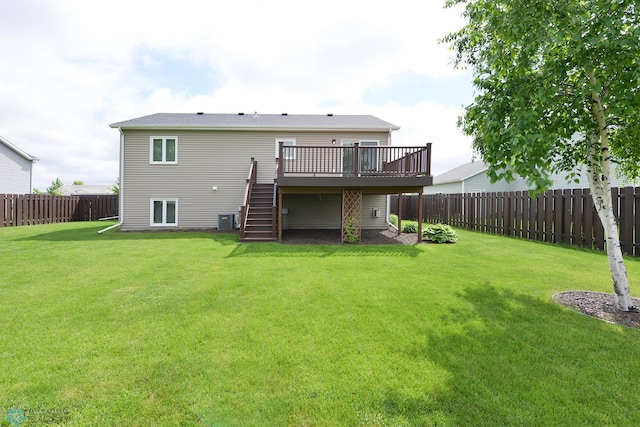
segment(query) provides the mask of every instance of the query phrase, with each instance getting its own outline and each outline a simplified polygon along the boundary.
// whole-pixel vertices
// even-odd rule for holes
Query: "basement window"
[[[150,204],[150,226],[177,226],[178,222],[178,199],[151,199]]]

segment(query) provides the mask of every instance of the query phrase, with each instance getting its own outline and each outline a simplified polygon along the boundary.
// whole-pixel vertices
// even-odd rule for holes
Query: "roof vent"
[[[205,113],[203,112],[197,112],[197,115],[202,115]]]
[[[242,115],[246,114],[243,112],[239,112],[238,115],[242,116]]]
[[[253,116],[253,118],[259,118],[259,116],[257,112],[258,111],[256,111]]]
[[[333,113],[328,113],[327,116],[332,117],[333,115]]]
[[[285,116],[289,115],[287,114],[289,113],[283,113],[280,115]]]

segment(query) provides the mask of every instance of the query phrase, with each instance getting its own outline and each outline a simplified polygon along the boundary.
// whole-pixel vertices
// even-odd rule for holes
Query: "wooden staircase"
[[[240,241],[246,242],[265,241],[277,241],[276,224],[273,217],[273,208],[274,184],[256,184],[252,185],[249,201],[247,217],[246,223],[244,227],[244,236],[241,236]]]

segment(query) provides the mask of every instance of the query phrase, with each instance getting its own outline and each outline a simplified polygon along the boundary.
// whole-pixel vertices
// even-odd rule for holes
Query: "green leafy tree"
[[[81,180],[77,180],[73,181],[72,185],[84,185],[84,182]]]
[[[57,179],[53,180],[50,186],[46,188],[46,193],[52,195],[61,195],[61,188],[63,185],[62,180],[61,182],[60,178],[55,178]]]
[[[473,137],[473,146],[488,166],[488,174],[493,181],[523,176],[538,192],[547,189],[551,183],[550,174],[564,171],[572,179],[585,167],[595,206],[606,233],[609,264],[612,275],[616,306],[625,311],[632,309],[628,280],[620,247],[618,226],[612,210],[610,183],[613,165],[632,180],[640,176],[640,6],[636,0],[448,0],[445,7],[463,7],[467,23],[463,28],[443,38],[455,52],[454,64],[458,67],[471,67],[474,73],[475,96],[459,123],[465,133]]]
[[[112,193],[118,195],[120,191],[120,180],[118,177],[112,186],[111,189],[111,191]]]

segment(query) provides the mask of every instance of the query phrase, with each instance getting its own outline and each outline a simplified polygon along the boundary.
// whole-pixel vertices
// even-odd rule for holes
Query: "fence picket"
[[[59,196],[35,194],[0,194],[0,227],[7,227],[75,221],[93,221],[107,217],[114,217],[118,215],[118,195],[77,196]]]
[[[620,193],[620,219],[619,223],[620,229],[620,237],[622,250],[625,255],[633,255],[633,224],[634,192],[634,188],[630,187],[625,187]]]

